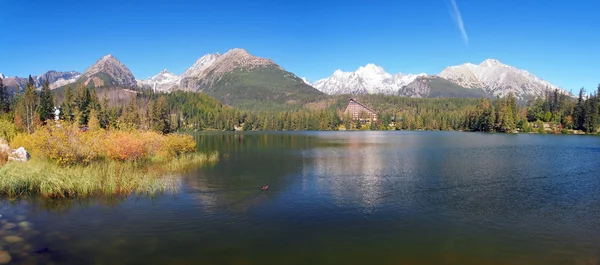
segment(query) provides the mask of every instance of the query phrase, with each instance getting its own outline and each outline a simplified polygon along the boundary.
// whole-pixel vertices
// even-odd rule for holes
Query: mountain
[[[394,95],[403,87],[414,81],[417,77],[425,76],[425,74],[413,74],[405,75],[400,73],[393,75],[386,72],[382,67],[372,64],[367,64],[366,66],[360,67],[354,72],[344,72],[340,70],[336,70],[331,77],[319,80],[314,83],[314,87],[323,93],[331,95],[340,94],[381,94]]]
[[[196,91],[203,92],[215,97],[225,104],[246,108],[263,107],[269,105],[276,105],[280,107],[288,105],[296,105],[310,100],[316,96],[323,95],[319,91],[307,84],[300,78],[284,69],[269,59],[254,56],[242,49],[233,49],[223,54],[211,54],[203,56],[191,67],[182,74],[178,89],[189,91]]]
[[[432,76],[421,76],[417,78],[412,82],[398,90],[398,95],[416,98],[475,98],[488,97],[487,93],[480,88],[467,88],[454,83],[438,76],[430,75]]]
[[[526,71],[504,64],[497,60],[493,59],[487,59],[478,65],[467,63],[456,66],[451,66],[443,70],[439,75],[441,77],[451,81],[461,86],[469,88],[481,88],[488,94],[492,96],[504,96],[512,91],[518,99],[526,99],[543,95],[547,89],[558,89],[564,93],[569,94],[569,93],[558,87],[546,81],[541,79]]]
[[[137,80],[138,85],[144,88],[151,89],[156,92],[169,92],[180,83],[180,77],[172,73],[165,69],[156,75],[150,78],[143,80]]]
[[[205,55],[198,59],[195,63],[182,74],[180,80],[180,89],[188,91],[194,91],[198,89],[198,87],[196,83],[198,79],[203,78],[207,73],[204,71],[215,63],[221,56],[221,54],[217,53],[214,54],[209,54]]]
[[[1,79],[5,79],[6,77],[5,78],[4,74],[0,73],[0,77]]]
[[[63,72],[59,72],[51,70],[35,78],[37,87],[41,87],[44,80],[48,80],[50,84],[50,89],[54,89],[59,87],[76,81],[82,74],[76,71]]]
[[[108,54],[100,59],[85,71],[78,80],[87,86],[91,81],[95,86],[114,87],[134,87],[138,85],[131,71],[127,67],[111,54]]]
[[[82,74],[76,71],[61,72],[53,70],[51,70],[38,76],[31,76],[34,80],[35,86],[39,89],[43,85],[44,80],[48,80],[50,84],[50,89],[54,89],[64,85],[75,81]],[[2,77],[4,85],[10,88],[20,90],[24,89],[28,81],[28,77]]]

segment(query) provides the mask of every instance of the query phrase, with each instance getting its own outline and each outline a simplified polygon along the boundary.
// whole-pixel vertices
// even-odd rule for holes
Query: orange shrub
[[[106,137],[105,148],[106,154],[110,159],[122,161],[135,161],[145,157],[146,156],[145,143],[144,139],[140,138],[141,134],[136,132],[122,132],[113,132],[108,134],[108,137]]]
[[[196,152],[195,142],[191,136],[183,135],[165,135],[155,132],[123,131],[107,131],[103,130],[82,132],[76,125],[63,123],[59,126],[52,124],[41,127],[32,134],[17,134],[10,143],[13,148],[24,147],[34,157],[39,157],[49,159],[63,165],[70,165],[80,163],[88,163],[103,157],[108,159],[120,161],[135,161],[153,156],[164,158],[172,158],[183,153]]]

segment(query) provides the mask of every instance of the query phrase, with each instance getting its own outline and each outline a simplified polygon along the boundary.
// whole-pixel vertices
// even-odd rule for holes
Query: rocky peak
[[[276,65],[273,61],[269,59],[257,57],[250,54],[246,51],[244,49],[234,48],[225,53],[219,61],[220,71],[230,71],[234,69],[239,67],[248,68],[252,68],[260,66],[271,65]]]
[[[164,69],[157,75],[163,75],[168,74],[172,75],[173,74],[166,69]]]
[[[103,85],[104,80],[99,80],[102,78],[96,77],[96,75],[103,73],[111,77],[115,81],[115,85],[124,86],[136,86],[137,83],[133,75],[129,69],[115,57],[111,54],[109,54],[104,56],[86,70],[82,76],[86,85],[94,77],[95,77],[94,82],[97,86]],[[102,83],[101,85],[98,82]]]

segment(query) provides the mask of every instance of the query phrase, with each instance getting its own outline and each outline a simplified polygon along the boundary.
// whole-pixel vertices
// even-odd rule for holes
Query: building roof
[[[373,113],[377,113],[371,109],[363,104],[359,102],[352,98],[350,99],[348,104],[352,103],[353,102],[354,102],[367,110]],[[346,108],[347,110],[347,107]]]

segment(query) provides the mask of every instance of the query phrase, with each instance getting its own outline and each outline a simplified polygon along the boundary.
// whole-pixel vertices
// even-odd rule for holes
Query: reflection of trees
[[[140,195],[120,196],[108,196],[102,195],[100,196],[94,196],[82,198],[51,198],[39,196],[32,196],[15,200],[10,200],[6,199],[1,203],[9,203],[14,206],[15,206],[23,202],[30,206],[32,211],[39,211],[60,212],[65,213],[73,210],[86,208],[96,206],[117,207],[128,200],[147,199],[157,199],[159,195],[151,196]]]
[[[279,132],[266,133],[264,132],[255,132],[235,133],[204,133],[191,135],[196,139],[198,150],[203,151],[218,151],[223,154],[228,152],[239,151],[253,151],[279,149],[290,149],[307,148],[314,145],[318,141],[316,137],[306,134]]]
[[[195,136],[199,144],[199,150],[205,150],[218,151],[225,156],[214,166],[200,169],[183,178],[186,187],[190,189],[202,204],[209,208],[216,207],[246,208],[265,198],[284,189],[282,178],[301,169],[302,165],[299,155],[300,150],[312,148],[316,145],[317,138],[308,134],[288,133],[226,133],[224,134],[200,134]],[[266,192],[261,192],[260,187],[265,184],[270,184],[270,190]]]

